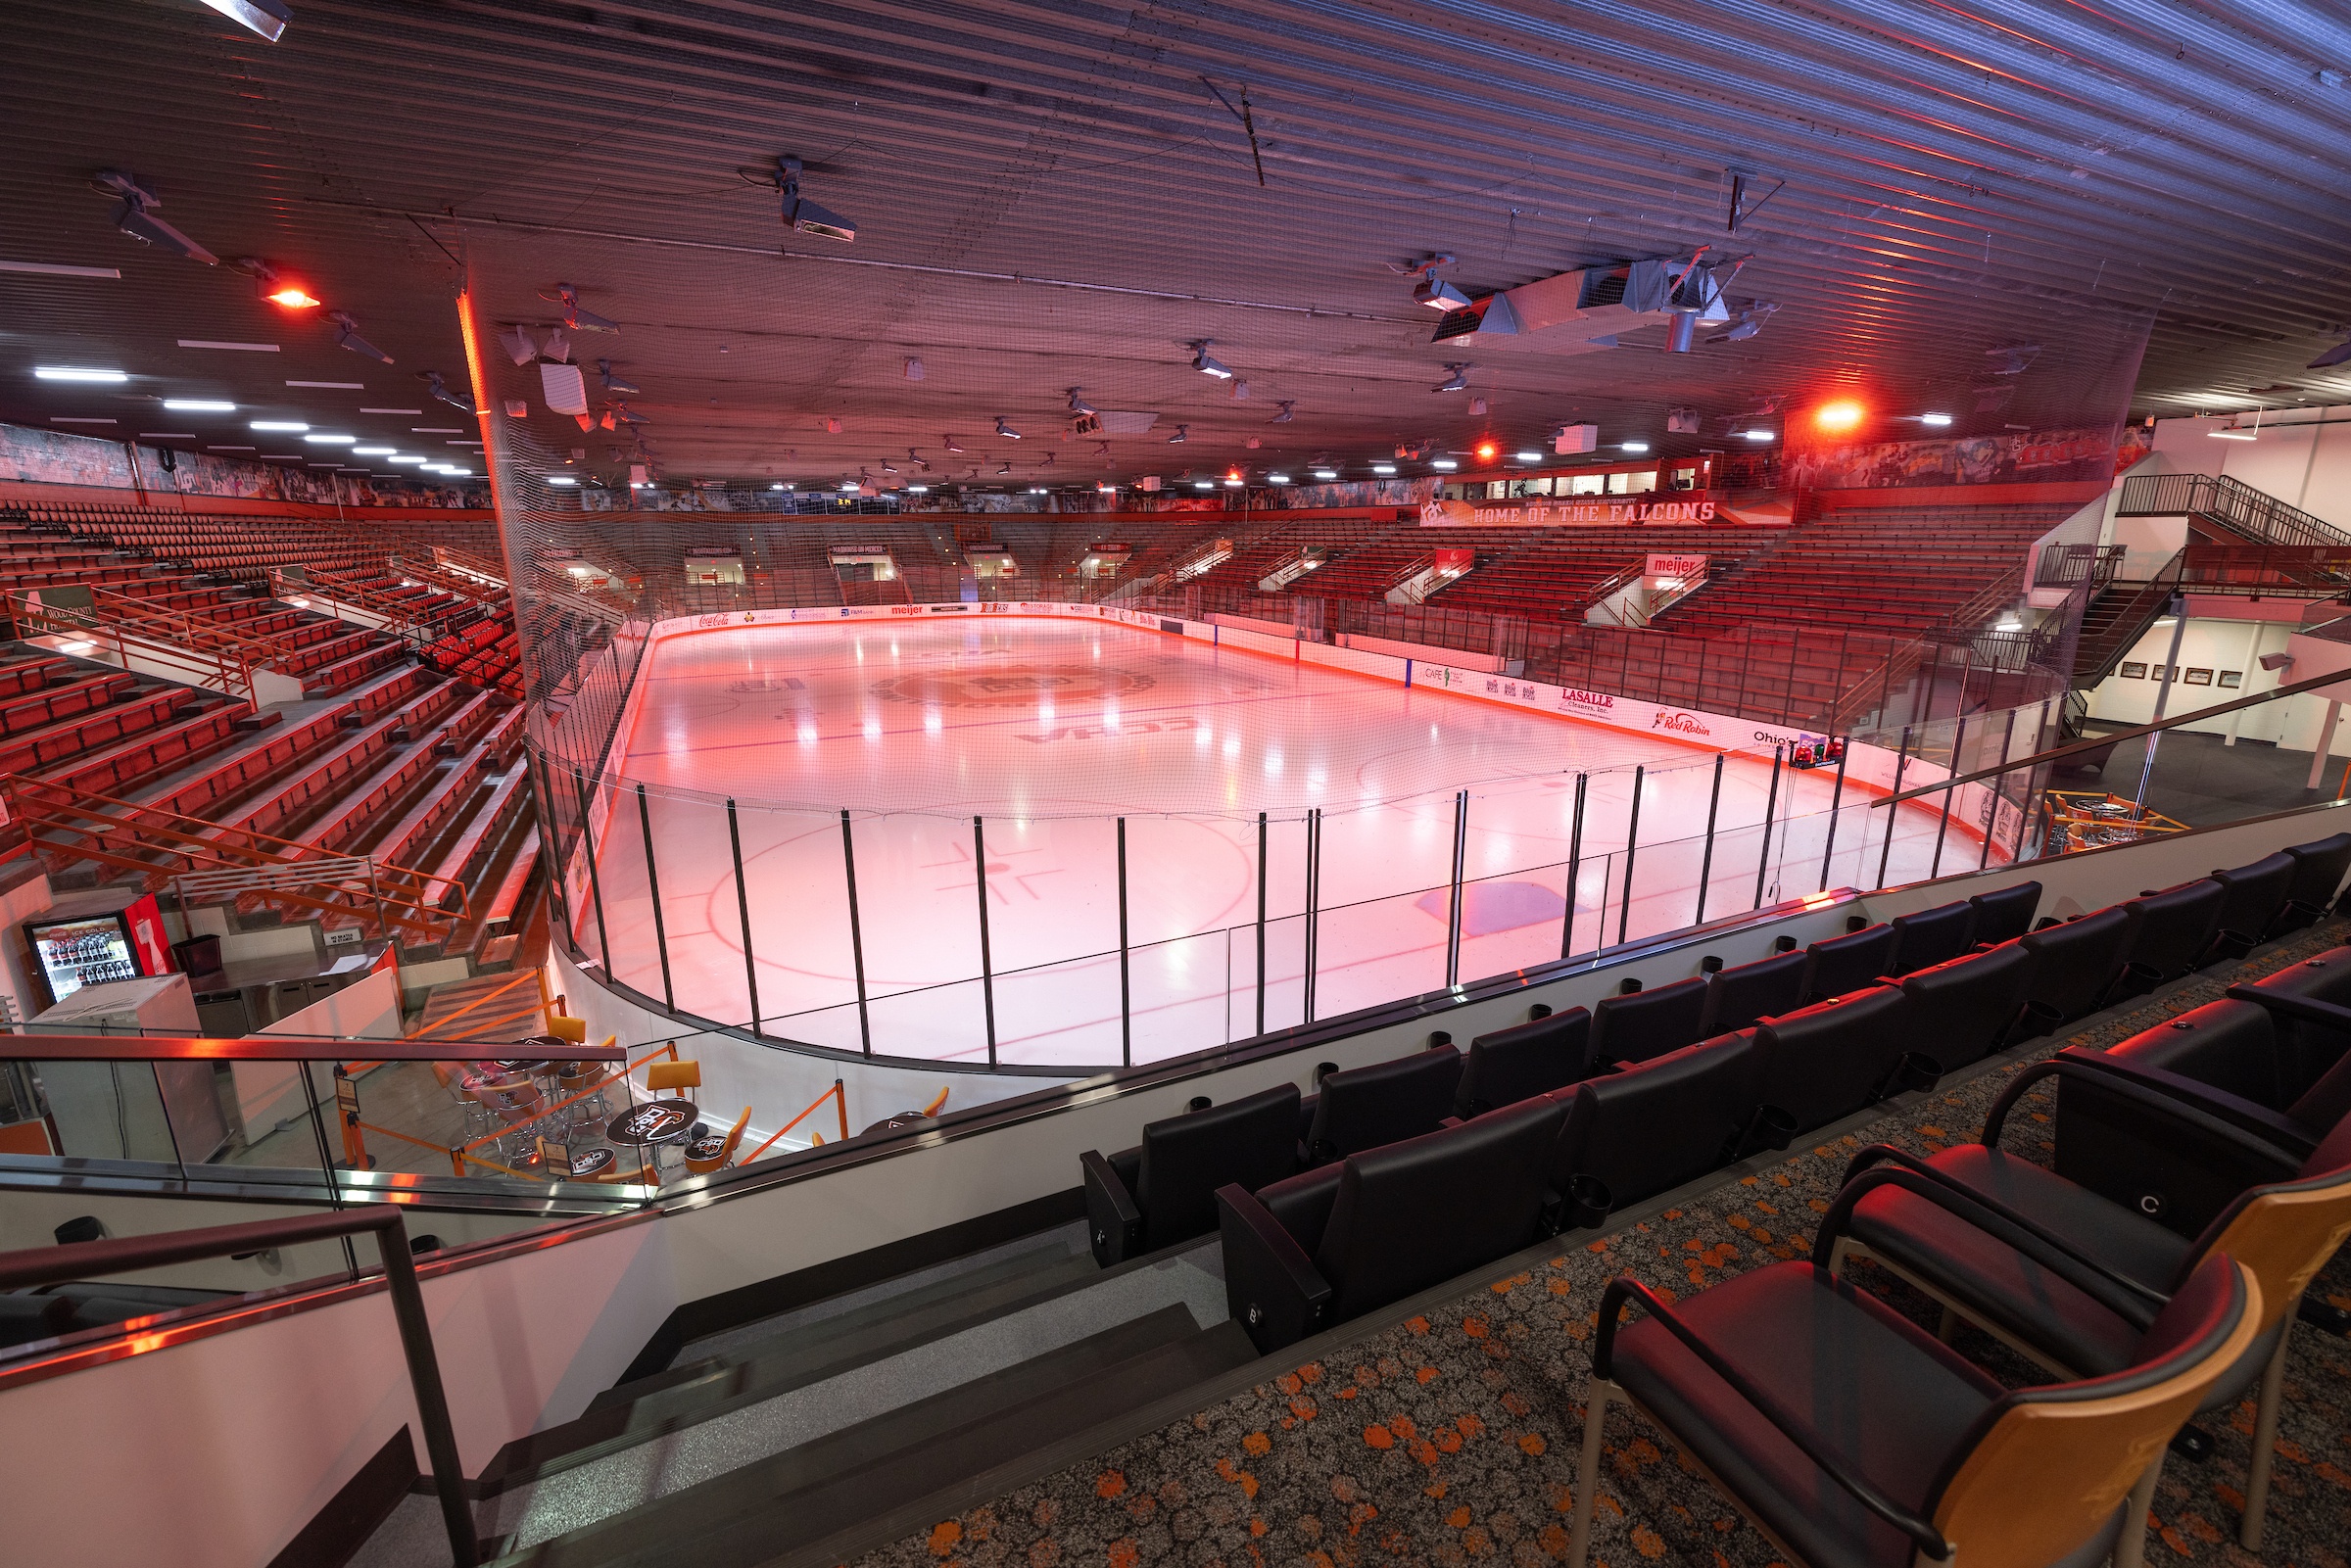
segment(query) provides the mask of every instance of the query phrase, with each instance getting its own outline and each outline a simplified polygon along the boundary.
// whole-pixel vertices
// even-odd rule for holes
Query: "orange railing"
[[[186,617],[112,617],[114,595],[92,588],[93,607],[54,606],[40,602],[32,591],[9,591],[4,594],[6,613],[21,637],[51,636],[65,639],[64,652],[111,650],[115,664],[133,670],[135,660],[152,670],[259,704],[254,672],[271,667],[275,651],[232,639],[199,639],[189,634]],[[73,646],[76,641],[91,644],[87,649]]]
[[[747,1164],[754,1162],[787,1133],[798,1125],[829,1100],[836,1101],[840,1138],[845,1141],[849,1134],[845,1105],[845,1091],[841,1080],[837,1078],[831,1087],[818,1097],[811,1105],[775,1132],[741,1163]],[[817,1144],[824,1142],[820,1133],[814,1138]],[[942,1090],[941,1102],[945,1097]]]
[[[142,875],[152,889],[163,889],[174,877],[244,870],[279,872],[271,886],[240,890],[239,895],[315,913],[332,913],[372,920],[387,935],[394,927],[438,940],[471,917],[469,891],[462,882],[388,863],[368,862],[364,885],[355,885],[347,873],[301,886],[278,885],[285,868],[328,854],[313,846],[23,775],[0,775],[0,796],[22,840],[0,858],[25,852],[55,863],[80,859]],[[428,901],[434,886],[456,888],[459,901],[455,911]]]

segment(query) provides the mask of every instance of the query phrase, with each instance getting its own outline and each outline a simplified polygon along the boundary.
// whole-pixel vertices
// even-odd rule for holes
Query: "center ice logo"
[[[1156,677],[1117,668],[1086,669],[1013,667],[969,673],[926,672],[895,676],[876,683],[872,690],[884,699],[956,707],[1032,707],[1042,699],[1079,706],[1128,696],[1156,686]]]

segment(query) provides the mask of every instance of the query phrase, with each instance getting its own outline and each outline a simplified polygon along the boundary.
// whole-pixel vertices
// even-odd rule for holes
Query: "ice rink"
[[[616,759],[625,786],[599,825],[599,884],[616,978],[688,1014],[734,1024],[751,1018],[744,937],[746,907],[761,1027],[777,1037],[860,1049],[846,848],[851,849],[872,1049],[887,1056],[987,1061],[991,1007],[997,1063],[1063,1068],[1158,1059],[1251,1036],[1307,1016],[1309,808],[1321,814],[1312,1007],[1319,1019],[1444,984],[1458,791],[1467,791],[1460,978],[1467,980],[1560,957],[1578,773],[1588,775],[1571,947],[1574,951],[1673,928],[1697,919],[1702,866],[1709,918],[1831,887],[1927,876],[1942,817],[1921,804],[1901,808],[1889,854],[1886,811],[1848,783],[1825,867],[1833,771],[1782,772],[1767,850],[1762,830],[1771,762],[1733,754],[1723,764],[1710,862],[1704,839],[1717,752],[1706,746],[1107,623],[993,616],[987,619],[717,629],[655,642]],[[1953,823],[1943,869],[1975,865],[1983,842]],[[1637,764],[1643,767],[1629,903],[1624,893]],[[583,945],[600,950],[592,908],[572,911]],[[648,824],[663,940],[656,941],[646,852]],[[1120,819],[1128,960],[1122,1006]],[[984,973],[978,847],[984,849],[986,969]]]

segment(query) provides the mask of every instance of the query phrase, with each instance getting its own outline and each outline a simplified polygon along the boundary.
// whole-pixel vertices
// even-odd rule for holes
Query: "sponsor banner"
[[[1703,553],[1670,553],[1651,552],[1646,555],[1645,573],[1647,577],[1686,582],[1706,577],[1709,556]]]

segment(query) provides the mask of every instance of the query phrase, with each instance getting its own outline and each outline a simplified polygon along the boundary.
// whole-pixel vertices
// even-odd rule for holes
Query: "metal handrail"
[[[2274,700],[2345,683],[2346,675],[2339,670],[2279,686],[2269,690],[2134,728],[2070,743],[1914,788],[1869,800],[1872,809],[1884,809],[1927,795],[1941,793],[1966,784],[2024,770],[2070,756],[2109,747],[2200,721],[2212,719]]]
[[[234,647],[166,641],[101,615],[94,598],[90,610],[34,602],[31,592],[9,590],[0,599],[7,619],[37,630],[34,634],[79,639],[110,640],[115,645],[120,668],[129,670],[132,651],[168,668],[194,666],[201,674],[208,666],[216,684],[212,689],[259,705],[254,673],[269,661],[256,663]]]
[[[514,1049],[514,1041],[456,1041],[413,1039],[371,1039],[266,1034],[238,1037],[111,1034],[0,1034],[0,1061],[133,1061],[324,1062],[370,1061],[467,1062],[493,1060]],[[559,1054],[564,1061],[623,1062],[628,1058],[625,1049],[565,1042]]]
[[[392,1206],[298,1217],[180,1231],[158,1236],[115,1239],[0,1254],[0,1290],[53,1284],[176,1263],[261,1252],[305,1242],[375,1234],[455,1565],[469,1568],[480,1560],[479,1546],[452,1421],[402,1210]]]
[[[2351,546],[2351,537],[2312,514],[2230,477],[2195,474],[2137,475],[2125,480],[2116,515],[2195,515],[2207,517],[2271,545]]]

